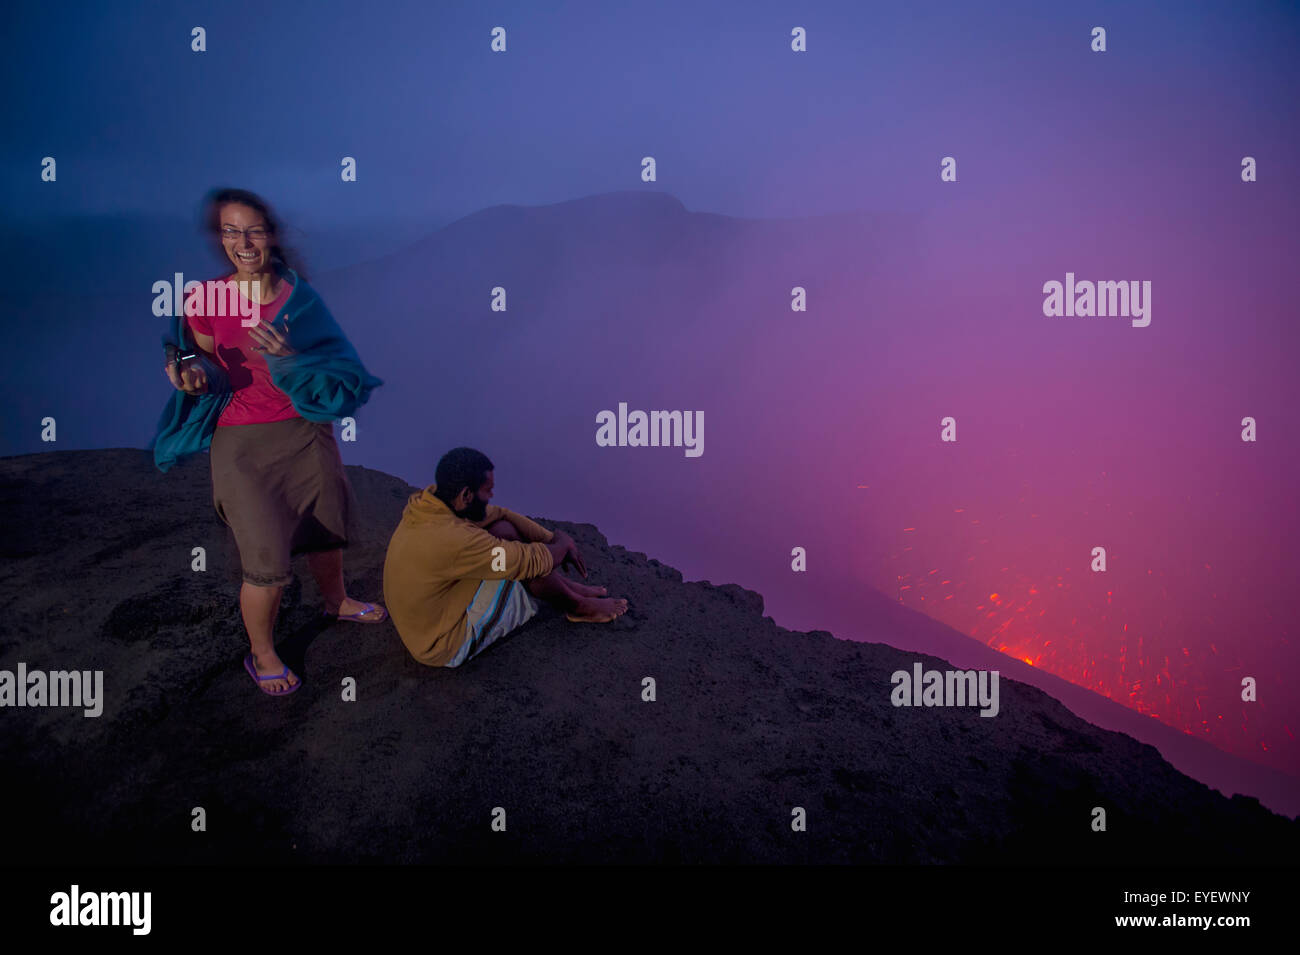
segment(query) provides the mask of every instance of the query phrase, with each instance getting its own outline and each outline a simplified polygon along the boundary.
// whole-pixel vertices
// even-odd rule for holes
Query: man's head
[[[443,456],[436,467],[434,495],[458,516],[475,522],[482,521],[486,515],[486,506],[492,495],[494,485],[493,464],[484,454],[472,448],[462,447],[451,450]]]

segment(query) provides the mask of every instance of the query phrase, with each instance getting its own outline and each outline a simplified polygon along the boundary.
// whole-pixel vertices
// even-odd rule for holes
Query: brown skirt
[[[282,586],[292,581],[291,558],[296,555],[346,547],[355,507],[354,493],[344,469],[331,422],[317,423],[299,416],[280,421],[215,427],[209,451],[214,503],[218,516],[234,534],[243,580],[261,586]]]

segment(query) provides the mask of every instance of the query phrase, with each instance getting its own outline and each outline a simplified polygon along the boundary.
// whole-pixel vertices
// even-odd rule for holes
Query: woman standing
[[[214,506],[220,519],[233,531],[242,567],[241,612],[251,645],[244,667],[264,693],[281,696],[295,691],[302,682],[274,652],[273,631],[284,586],[292,580],[290,557],[304,552],[326,604],[326,613],[343,620],[380,623],[387,615],[383,607],[354,600],[347,595],[342,571],[342,552],[354,512],[353,495],[334,436],[332,420],[311,420],[300,413],[291,394],[277,386],[273,378],[285,383],[284,368],[293,365],[295,318],[306,313],[328,315],[316,294],[290,265],[279,239],[280,227],[265,200],[245,190],[224,189],[209,195],[205,219],[235,273],[195,289],[185,306],[185,321],[199,353],[228,372],[230,393],[211,434],[210,459]],[[179,369],[169,362],[165,370],[174,387],[192,395],[206,394],[209,383],[199,362]],[[254,324],[224,303],[235,304],[234,295],[244,296],[243,310],[259,305],[261,321]],[[378,382],[361,371],[366,391]],[[284,315],[283,332],[272,324]],[[318,380],[322,364],[312,363]]]

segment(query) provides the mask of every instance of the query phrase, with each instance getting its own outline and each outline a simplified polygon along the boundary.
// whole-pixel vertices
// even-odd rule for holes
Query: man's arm
[[[558,543],[524,542],[501,539],[478,527],[466,526],[460,544],[451,560],[439,570],[443,576],[454,579],[468,578],[526,580],[546,575],[565,558],[566,548]]]
[[[571,563],[583,577],[587,576],[586,568],[572,538],[564,532],[547,530],[524,516],[497,505],[488,504],[483,522],[477,522],[476,527],[484,528],[500,520],[506,520],[516,527],[522,537],[531,542],[523,546],[532,546],[536,543],[540,543],[546,547],[552,558],[552,569],[564,567],[566,563]]]
[[[506,520],[514,526],[524,541],[550,543],[555,537],[554,532],[545,528],[526,517],[501,506],[497,518]]]

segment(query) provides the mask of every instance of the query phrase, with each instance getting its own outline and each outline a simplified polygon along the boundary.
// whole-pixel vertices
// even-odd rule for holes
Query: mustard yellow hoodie
[[[489,503],[484,520],[476,523],[457,516],[434,494],[435,484],[409,497],[400,522],[390,540],[383,571],[383,589],[385,606],[405,646],[415,659],[430,666],[442,666],[454,656],[466,638],[467,611],[482,580],[524,580],[548,574],[554,567],[550,552],[543,544],[553,541],[554,533],[519,514]],[[482,528],[504,518],[516,527],[523,541],[501,540]],[[505,569],[493,570],[493,548],[504,548]]]

